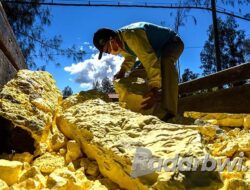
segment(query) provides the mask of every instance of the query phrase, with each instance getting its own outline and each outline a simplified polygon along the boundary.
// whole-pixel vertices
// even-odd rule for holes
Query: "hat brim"
[[[99,61],[102,57],[103,52],[101,50],[98,57]]]

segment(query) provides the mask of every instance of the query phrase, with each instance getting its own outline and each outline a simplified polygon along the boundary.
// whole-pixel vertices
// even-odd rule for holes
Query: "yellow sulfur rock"
[[[7,183],[9,185],[11,185],[17,182],[20,176],[22,169],[23,164],[22,163],[17,161],[13,161],[3,160],[1,158],[0,163],[0,179],[1,179]]]
[[[83,91],[79,93],[72,95],[64,100],[61,105],[63,110],[65,110],[77,104],[85,102],[86,100],[100,98],[105,101],[108,102],[110,102],[110,100],[107,94],[94,90],[91,90],[87,91]]]
[[[12,187],[11,185],[11,189],[16,190],[38,190],[42,189],[41,184],[37,181],[31,178],[28,179],[20,183],[16,184],[15,183]]]
[[[242,172],[230,172],[224,171],[226,172],[221,172],[220,175],[223,179],[223,180],[228,179],[234,179],[238,178],[239,179],[243,179],[244,177],[244,173]]]
[[[5,85],[0,93],[0,116],[12,122],[15,126],[19,127],[24,130],[29,132],[33,139],[35,139],[36,153],[38,154],[42,151],[41,144],[46,143],[52,121],[62,100],[62,95],[58,88],[56,87],[55,82],[52,77],[48,72],[34,71],[24,70],[20,70],[17,74],[15,78],[10,81]]]
[[[29,170],[31,167],[29,163],[28,162],[24,162],[23,165],[23,169],[25,170]]]
[[[194,112],[188,112],[184,115],[198,120],[190,125],[180,125],[163,122],[156,117],[147,114],[156,114],[152,110],[144,115],[134,112],[140,112],[140,105],[143,100],[142,95],[149,90],[144,80],[137,78],[132,78],[117,80],[115,85],[120,93],[120,102],[126,109],[122,108],[116,103],[110,103],[107,95],[96,91],[81,92],[66,99],[61,104],[62,96],[50,74],[43,72],[23,70],[19,72],[16,78],[8,83],[0,93],[0,127],[1,137],[5,137],[5,130],[9,127],[22,130],[11,132],[11,140],[16,144],[11,144],[18,153],[0,155],[0,183],[0,189],[24,190],[28,189],[37,190],[119,190],[123,189],[132,190],[213,190],[250,190],[250,145],[249,114],[204,113]],[[242,160],[244,171],[235,171],[230,172],[225,169],[221,172],[216,171],[210,172],[198,171],[194,172],[178,171],[165,172],[164,170],[151,172],[150,174],[132,178],[135,155],[138,147],[145,148],[153,154],[154,158],[170,159],[178,155],[180,159],[191,157],[202,159],[208,152],[213,159],[223,161],[237,159]],[[30,150],[20,151],[14,145],[25,147],[25,137],[33,137],[36,151],[33,155]],[[25,131],[27,136],[16,138],[19,133]]]
[[[94,177],[97,177],[99,173],[99,168],[96,162],[97,161],[91,161],[87,158],[82,158],[80,161],[80,166],[84,168],[85,169],[85,173]]]
[[[65,136],[60,133],[54,133],[53,135],[52,133],[51,140],[51,147],[53,151],[56,151],[65,146],[67,141],[66,140]]]
[[[68,170],[72,171],[73,172],[77,171],[76,170],[76,169],[73,163],[71,161],[67,166]]]
[[[225,181],[223,188],[219,189],[220,190],[249,190],[250,187],[244,180],[236,178],[232,178],[234,179],[229,179]]]
[[[77,159],[82,156],[81,148],[79,144],[74,140],[70,140],[69,142],[68,140],[67,147],[67,151],[66,156],[65,158],[67,163],[68,163]]]
[[[157,185],[157,173],[151,174],[149,178],[150,182],[146,182],[137,178],[134,179],[130,177],[132,161],[137,147],[141,146],[150,150],[154,156],[162,158],[174,158],[175,154],[199,157],[203,157],[206,152],[201,142],[201,137],[198,130],[188,129],[184,126],[164,123],[154,116],[145,116],[125,109],[120,107],[114,103],[107,103],[98,99],[94,100],[88,100],[83,103],[80,103],[67,109],[63,113],[58,119],[57,123],[61,130],[67,137],[75,140],[81,143],[82,149],[89,158],[97,161],[101,173],[117,184],[122,188],[134,190],[148,189],[153,183],[155,188],[161,189]],[[161,181],[160,184],[165,183],[171,183],[171,178],[169,178],[170,182],[165,181]],[[209,188],[211,184],[207,182]],[[208,181],[210,177],[207,177]]]
[[[216,141],[206,145],[211,151],[211,153],[215,156],[225,156],[232,157],[235,153],[240,152],[246,152],[246,153],[250,151],[250,131],[248,130],[240,130],[236,128],[227,132],[222,135],[217,137]]]
[[[47,186],[49,189],[72,190],[70,189],[79,190],[85,190],[89,189],[92,184],[84,175],[82,171],[82,169],[75,171],[77,172],[72,172],[70,171],[66,168],[60,168],[62,169],[57,169],[52,173],[49,176],[47,182]]]
[[[248,125],[248,119],[246,119],[250,116],[247,114],[238,114],[220,113],[210,113],[192,112],[185,112],[183,116],[188,117],[196,119],[200,119],[212,124],[215,125],[223,126],[228,127],[243,127],[243,126],[247,127]]]
[[[245,117],[244,120],[244,124],[243,124],[245,128],[246,128],[250,129],[250,115],[249,115]]]
[[[250,185],[250,160],[249,157],[247,161],[246,159],[245,166],[246,167],[249,169],[244,173],[244,178]]]
[[[238,146],[237,142],[233,141],[231,142],[226,141],[222,142],[216,143],[211,146],[208,147],[211,149],[212,155],[217,156],[225,156],[232,157],[235,152],[237,152],[238,148]]]
[[[45,153],[45,154],[41,156],[34,160],[35,161],[31,164],[34,166],[38,167],[41,172],[46,173],[50,173],[54,171],[55,169],[64,167],[65,165],[65,161],[63,156],[50,153]]]
[[[95,183],[98,181],[99,182],[106,187],[107,187],[108,190],[120,190],[119,186],[110,180],[111,179],[105,178],[101,178],[103,179],[96,180]]]
[[[125,78],[119,79],[113,81],[116,92],[119,94],[119,101],[121,106],[135,112],[141,113],[145,115],[154,115],[160,118],[161,118],[165,115],[165,111],[161,108],[161,104],[159,103],[155,105],[150,109],[146,110],[142,109],[142,107],[141,103],[145,100],[143,97],[149,90],[149,86],[147,84],[144,79],[135,77],[129,77]]]
[[[111,190],[113,189],[109,189],[105,186],[101,184],[99,180],[98,180],[94,181],[94,182],[90,188],[89,190]]]
[[[49,189],[56,190],[67,190],[68,188],[67,180],[65,178],[55,175],[51,175],[50,177],[49,175],[47,182],[47,186]]]
[[[198,125],[189,125],[185,127],[187,128],[199,131],[201,134],[212,139],[215,137],[216,137],[217,132],[221,132],[221,129],[216,126],[210,125],[206,125],[202,126]]]
[[[5,181],[4,181],[0,179],[0,190],[9,190],[9,188]]]
[[[86,174],[91,175],[89,176],[97,177],[99,174],[99,168],[96,162],[94,161],[93,161],[89,163],[87,169],[86,170]]]
[[[61,155],[65,155],[66,153],[66,149],[64,148],[60,148],[59,151],[60,156]]]
[[[245,131],[245,133],[239,135],[237,141],[238,139],[239,145],[239,151],[244,152],[249,152],[250,150],[250,133],[249,131]]]
[[[12,159],[13,161],[17,161],[30,163],[32,160],[33,159],[33,155],[27,152],[23,152],[25,153],[18,153],[14,154],[14,155]]]
[[[38,190],[42,189],[46,187],[46,180],[44,176],[41,173],[38,168],[33,166],[24,173],[20,178],[17,184],[14,184],[11,188],[14,190],[25,190],[27,189]]]
[[[51,150],[56,151],[57,151],[61,148],[65,146],[67,142],[67,138],[60,132],[62,131],[59,131],[57,126],[56,125],[56,118],[55,116],[52,122],[52,125],[50,129],[50,134],[49,132],[48,140],[47,140]]]
[[[25,181],[28,179],[33,178],[31,179],[35,180],[38,187],[41,188],[45,187],[46,180],[44,176],[41,173],[37,167],[34,166],[30,168],[24,173],[23,173],[19,180],[19,184],[20,182],[24,182],[26,183]],[[28,181],[27,185],[29,183]]]
[[[219,173],[223,181],[224,185],[220,190],[247,190],[250,188],[249,183],[250,185],[249,169],[250,163],[247,157],[249,150],[250,133],[249,130],[237,128],[233,129],[227,130],[222,134],[215,137],[214,142],[212,141],[205,145],[209,148],[212,154],[217,158],[216,156],[223,155],[223,163],[226,159],[231,161],[229,164],[229,166],[233,164],[234,159],[241,159],[242,164],[238,169],[238,161],[235,169],[234,167],[234,171],[228,171],[226,166],[225,171]],[[243,171],[237,171],[240,167]]]
[[[242,127],[243,125],[244,118],[242,117],[236,118],[238,117],[234,118],[233,117],[231,118],[227,118],[219,120],[217,125],[222,126],[227,126],[238,127]]]

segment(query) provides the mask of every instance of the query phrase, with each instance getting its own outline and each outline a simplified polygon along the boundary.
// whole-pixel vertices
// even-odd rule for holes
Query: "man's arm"
[[[161,78],[160,61],[156,55],[156,54],[148,40],[147,36],[144,30],[136,29],[138,30],[131,30],[126,32],[125,37],[126,42],[131,49],[137,56],[142,63],[146,71],[149,82],[150,87],[153,88],[161,88]]]
[[[126,72],[130,70],[131,70],[131,69],[135,63],[136,59],[136,57],[131,55],[124,51],[122,52],[121,53],[121,54],[124,58],[124,60],[121,66],[121,70],[122,69]]]
[[[114,79],[116,79],[123,78],[126,72],[130,70],[133,66],[135,62],[136,58],[137,57],[132,56],[129,54],[125,52],[123,52],[121,53],[124,58],[124,60],[121,66],[121,69],[114,75]]]

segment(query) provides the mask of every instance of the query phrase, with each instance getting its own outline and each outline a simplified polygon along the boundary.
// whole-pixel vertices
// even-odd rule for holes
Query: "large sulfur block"
[[[156,102],[154,106],[151,108],[146,110],[142,108],[142,102],[146,100],[143,96],[144,95],[148,92],[149,92],[150,89],[148,85],[144,79],[136,77],[130,77],[126,78],[118,79],[114,81],[113,81],[116,93],[119,95],[119,102],[121,106],[132,111],[136,112],[141,113],[144,115],[154,115],[160,118],[164,118],[163,117],[166,113],[162,107],[161,108],[162,103],[160,102]]]
[[[21,174],[22,169],[23,165],[21,162],[15,161],[10,161],[1,159],[0,162],[0,179],[4,181],[9,185],[12,185],[17,182]]]
[[[185,189],[185,182],[180,182],[184,179],[179,179],[176,181],[173,177],[176,172],[167,172],[168,178],[162,178],[160,173],[154,172],[140,178],[131,178],[133,160],[138,147],[142,147],[148,149],[156,157],[165,159],[170,158],[174,158],[178,153],[181,157],[187,155],[196,157],[204,157],[206,151],[201,141],[201,136],[197,130],[181,125],[177,125],[165,123],[153,116],[145,116],[141,114],[130,111],[121,107],[115,103],[108,103],[99,99],[89,100],[82,103],[77,104],[69,108],[58,118],[57,123],[61,130],[68,138],[73,139],[80,143],[83,151],[90,159],[96,160],[101,173],[117,184],[122,188],[130,190],[145,190],[151,187],[159,189],[166,189],[177,186],[178,182]],[[211,176],[208,175],[204,183],[211,189],[215,189],[219,186],[214,186],[211,180],[213,177],[211,173]],[[195,181],[192,182],[190,173],[191,187],[197,185]],[[182,178],[189,180],[185,173]]]
[[[53,78],[48,72],[38,71],[20,70],[15,77],[4,86],[0,93],[0,116],[5,123],[5,125],[1,125],[0,129],[2,134],[5,133],[4,136],[7,142],[2,142],[10,145],[10,149],[15,149],[20,152],[24,152],[26,147],[30,153],[40,154],[50,148],[50,144],[48,141],[48,137],[51,132],[50,130],[53,119],[58,111],[59,105],[62,101],[62,97],[61,93],[57,87]],[[9,138],[5,137],[9,135]],[[31,142],[33,138],[34,142]],[[29,146],[35,146],[33,148]],[[8,147],[6,147],[6,148],[8,152]]]

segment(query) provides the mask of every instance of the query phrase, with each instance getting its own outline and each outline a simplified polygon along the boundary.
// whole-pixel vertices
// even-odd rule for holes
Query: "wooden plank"
[[[232,82],[245,80],[250,78],[250,63],[245,63],[219,72],[208,76],[183,83],[179,85],[179,93],[182,94],[189,93],[204,89],[208,89],[217,86]]]
[[[0,80],[0,89],[10,80],[14,77],[17,71],[16,70],[9,61],[2,51],[0,49],[0,77],[1,75]]]
[[[212,92],[204,94],[190,96],[182,98],[179,99],[179,105],[178,107],[180,115],[186,111],[210,112],[227,113],[250,113],[250,84],[246,84],[244,85],[228,89],[220,90],[216,92]]]
[[[4,52],[5,56],[9,59],[10,63],[14,66],[16,70],[22,69],[26,69],[27,67],[22,53],[16,41],[15,35],[14,34],[9,23],[8,22],[7,17],[5,13],[1,3],[0,4],[0,49]]]

